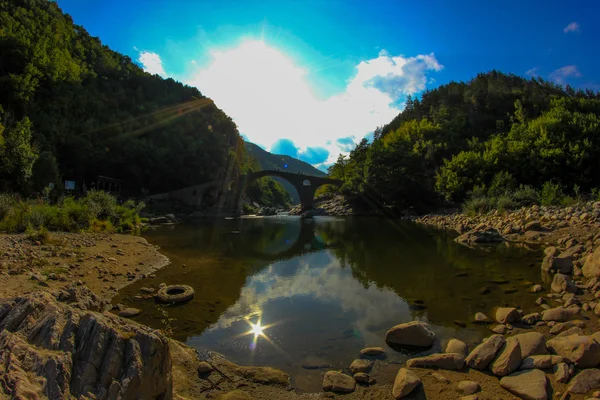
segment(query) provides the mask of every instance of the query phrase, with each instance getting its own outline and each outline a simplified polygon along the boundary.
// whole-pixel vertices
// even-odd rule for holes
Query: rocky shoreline
[[[457,241],[468,246],[506,241],[547,246],[540,262],[540,282],[533,282],[529,290],[540,295],[535,305],[540,311],[527,314],[515,306],[507,305],[473,315],[473,322],[489,326],[490,336],[472,348],[456,338],[441,343],[425,321],[414,321],[394,326],[387,332],[385,340],[389,348],[372,347],[363,349],[347,369],[334,371],[323,370],[322,393],[297,393],[290,385],[290,376],[274,368],[238,366],[213,353],[199,357],[195,350],[154,330],[106,311],[108,303],[118,288],[138,279],[153,279],[152,271],[167,264],[167,260],[142,238],[118,235],[57,235],[55,244],[38,244],[20,235],[0,235],[2,284],[0,292],[0,347],[0,385],[7,396],[14,398],[64,398],[131,399],[135,398],[184,399],[307,399],[311,398],[380,399],[422,398],[433,399],[461,398],[465,400],[484,399],[575,399],[600,398],[600,203],[590,203],[578,208],[532,207],[508,213],[432,215],[416,218],[415,222],[458,232]],[[402,366],[386,363],[386,353],[394,351],[408,352],[415,355]],[[393,371],[395,378],[377,383],[369,374],[378,363]],[[431,355],[432,348],[443,350]]]

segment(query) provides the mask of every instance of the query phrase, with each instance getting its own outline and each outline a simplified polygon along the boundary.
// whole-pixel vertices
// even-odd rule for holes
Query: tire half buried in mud
[[[159,290],[156,296],[157,300],[162,303],[181,303],[186,302],[194,298],[195,293],[193,288],[187,285],[170,285],[159,289]]]

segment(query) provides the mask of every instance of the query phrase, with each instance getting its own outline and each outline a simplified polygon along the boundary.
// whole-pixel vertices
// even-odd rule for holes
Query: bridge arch
[[[234,188],[238,190],[235,196],[235,202],[234,206],[236,211],[239,210],[240,200],[249,184],[255,180],[267,176],[274,176],[282,178],[288,181],[296,190],[300,198],[301,207],[302,211],[314,208],[314,195],[316,190],[322,185],[329,184],[341,186],[343,181],[323,177],[311,176],[298,173],[294,173],[276,170],[263,170],[240,176],[239,182]]]

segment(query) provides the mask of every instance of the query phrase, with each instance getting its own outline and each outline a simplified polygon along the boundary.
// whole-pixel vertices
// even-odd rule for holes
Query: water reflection
[[[489,312],[492,307],[503,304],[533,306],[533,295],[526,290],[529,285],[540,280],[539,269],[529,266],[540,257],[538,253],[503,245],[473,250],[454,243],[452,236],[407,222],[395,223],[386,220],[318,218],[309,220],[287,217],[240,220],[223,220],[207,225],[182,225],[147,233],[148,240],[161,246],[174,264],[158,272],[155,279],[138,282],[122,291],[115,300],[144,309],[139,321],[158,327],[171,319],[174,336],[201,350],[218,351],[237,363],[277,366],[290,373],[297,379],[304,379],[314,368],[328,366],[345,369],[363,346],[385,346],[384,334],[391,326],[418,318],[430,321],[439,338],[459,337],[471,343],[484,334],[481,327],[470,324],[470,317],[477,311]],[[196,298],[187,304],[159,309],[152,300],[134,300],[141,286],[158,286],[159,282],[189,284],[196,289]],[[401,361],[405,355],[391,351],[388,362]],[[455,320],[467,323],[467,329],[458,329]],[[315,382],[305,383],[307,387],[313,387]]]

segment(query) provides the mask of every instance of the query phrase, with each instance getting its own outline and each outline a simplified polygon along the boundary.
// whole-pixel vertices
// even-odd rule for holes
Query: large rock
[[[466,344],[463,342],[457,339],[450,339],[446,346],[445,352],[448,353],[454,353],[462,355],[464,357],[466,357],[468,353],[468,349]]]
[[[521,348],[518,340],[513,337],[508,339],[500,350],[495,358],[490,365],[490,369],[496,376],[505,376],[517,370],[522,361],[521,352]]]
[[[463,355],[454,353],[439,353],[435,354],[432,354],[428,356],[415,358],[408,360],[406,365],[410,368],[416,367],[425,368],[435,368],[453,370],[460,370],[464,365],[465,360]]]
[[[503,324],[515,322],[520,320],[520,315],[516,308],[506,307],[500,307],[496,309],[495,318],[498,323]]]
[[[356,382],[353,377],[344,374],[340,372],[334,371],[329,371],[325,374],[322,385],[324,391],[328,391],[340,393],[349,393],[354,391],[356,386]]]
[[[549,256],[544,257],[541,269],[544,271],[555,271],[564,274],[568,274],[572,272],[573,268],[573,262],[572,257],[561,254],[561,255],[557,257]]]
[[[579,314],[580,310],[579,308],[575,307],[566,308],[562,307],[557,307],[542,311],[542,321],[548,321],[565,322],[571,320]]]
[[[373,366],[373,361],[362,359],[355,359],[349,367],[353,374],[360,373],[358,372],[368,373],[370,372]]]
[[[600,277],[600,245],[594,252],[587,257],[583,266],[582,271],[583,275],[588,278],[596,277]]]
[[[112,314],[101,314],[59,302],[50,293],[36,292],[0,304],[0,374],[3,378],[0,383],[6,393],[11,393],[13,398],[31,398],[31,392],[53,399],[82,398],[106,398],[135,399],[139,398],[172,399],[171,357],[167,338],[157,331],[122,319]],[[84,304],[85,308],[97,308],[91,295],[84,296],[82,291],[72,291]],[[72,298],[75,306],[79,302]]]
[[[533,369],[534,370],[520,371],[504,377],[500,381],[500,386],[511,393],[522,399],[529,400],[548,400],[547,385],[546,375],[541,370]]]
[[[591,337],[589,336],[569,335],[571,336],[557,337],[548,341],[547,345],[550,350],[556,354],[568,359],[579,368],[589,368],[597,366],[600,362],[600,344]]]
[[[426,323],[419,321],[413,321],[411,322],[397,325],[391,328],[386,334],[386,341],[389,345],[404,346],[427,347],[431,347],[435,340],[435,334]]]
[[[564,362],[561,362],[554,366],[553,367],[555,380],[559,383],[567,383],[570,379],[574,370],[574,366],[571,364],[570,365]],[[558,357],[560,356],[555,356]]]
[[[529,332],[525,333],[519,334],[513,336],[514,339],[518,340],[520,345],[522,359],[528,357],[532,355],[541,355],[548,354],[548,351],[546,347],[546,342],[544,337],[541,333],[537,332]]]
[[[563,357],[555,355],[533,355],[523,359],[519,369],[523,370],[528,369],[549,369],[563,361]]]
[[[493,228],[489,228],[484,230],[478,230],[477,228],[473,230],[463,234],[459,236],[455,239],[456,242],[464,244],[487,243],[496,242],[500,242],[504,240],[502,236],[497,230]]]
[[[570,293],[577,293],[578,287],[572,282],[568,276],[560,273],[557,273],[554,277],[551,286],[552,291],[559,293],[563,291]]]
[[[497,334],[491,336],[484,342],[479,345],[469,354],[465,360],[467,366],[476,369],[481,370],[485,369],[494,358],[499,349],[504,345],[505,341],[504,336]]]
[[[592,390],[600,388],[600,369],[588,369],[582,371],[575,376],[571,381],[569,386],[567,390],[572,393],[581,394],[586,393]]]
[[[406,368],[401,368],[398,372],[393,385],[392,392],[392,396],[397,400],[403,398],[409,394],[417,387],[421,384],[420,378],[413,372]]]

